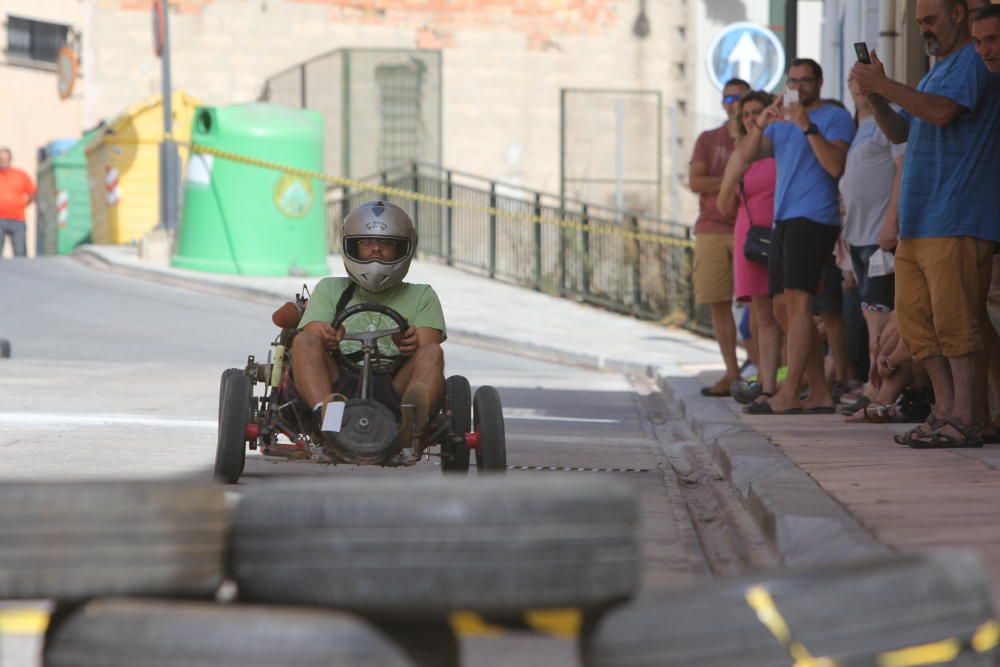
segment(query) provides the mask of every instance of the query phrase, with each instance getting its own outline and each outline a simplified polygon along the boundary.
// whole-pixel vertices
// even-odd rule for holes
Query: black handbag
[[[749,261],[760,264],[767,265],[770,251],[771,239],[771,229],[767,227],[754,225],[747,202],[743,178],[739,180],[740,198],[746,211],[750,226],[748,230],[743,249],[744,257]]]

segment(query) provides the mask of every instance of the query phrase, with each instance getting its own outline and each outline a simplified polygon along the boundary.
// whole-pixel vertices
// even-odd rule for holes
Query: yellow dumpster
[[[99,244],[125,244],[141,238],[159,223],[159,147],[163,134],[163,108],[161,95],[155,95],[135,104],[98,132],[85,147],[93,223],[92,242]],[[181,91],[174,91],[172,99],[173,131],[176,141],[189,142],[194,112],[200,102]],[[179,178],[186,172],[187,148],[179,147],[181,166]]]

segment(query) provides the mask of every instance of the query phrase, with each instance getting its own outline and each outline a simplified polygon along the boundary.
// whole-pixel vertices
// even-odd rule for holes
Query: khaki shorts
[[[695,236],[693,283],[696,303],[700,305],[733,301],[733,258],[734,238],[732,233],[703,233]]]
[[[988,262],[992,262],[993,242],[968,237],[936,237],[900,240],[895,257],[896,294],[895,301],[900,333],[916,359],[923,359],[934,356],[958,357],[982,350],[979,316],[986,296],[980,288],[980,273]]]

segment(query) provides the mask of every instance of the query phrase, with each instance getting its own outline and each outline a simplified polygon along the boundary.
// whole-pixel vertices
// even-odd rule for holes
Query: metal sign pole
[[[172,138],[172,90],[170,62],[169,9],[169,0],[160,0],[162,7],[158,17],[161,22],[162,40],[161,66],[162,78],[162,102],[164,137],[160,147],[160,227],[169,230],[176,229],[178,216],[179,158],[177,147]],[[157,10],[154,2],[154,12]]]

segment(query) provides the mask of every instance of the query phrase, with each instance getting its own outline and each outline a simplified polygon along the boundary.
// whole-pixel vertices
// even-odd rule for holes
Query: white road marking
[[[217,422],[213,420],[196,420],[180,418],[122,414],[60,413],[49,412],[43,413],[31,412],[0,413],[0,428],[8,427],[19,428],[45,428],[103,426],[139,426],[202,429],[217,429]],[[533,409],[509,408],[504,411],[504,419],[512,420],[613,424],[622,420],[612,419],[565,417],[548,415]]]
[[[507,408],[503,411],[505,420],[522,420],[583,423],[602,423],[607,424],[616,423],[620,423],[621,420],[613,419],[591,418],[561,417],[548,415],[541,411],[528,408]]]
[[[118,414],[68,413],[8,412],[0,414],[0,426],[17,427],[97,426],[121,425],[132,426],[154,426],[201,429],[217,429],[217,422],[213,420],[195,420],[180,418],[146,416],[142,415]]]

